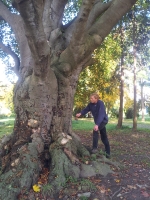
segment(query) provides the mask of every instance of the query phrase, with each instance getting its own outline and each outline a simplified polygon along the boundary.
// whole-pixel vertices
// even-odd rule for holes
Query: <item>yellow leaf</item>
[[[40,187],[37,185],[33,185],[33,188],[34,192],[40,192]]]
[[[118,183],[120,182],[120,180],[116,179],[115,178],[115,182]]]

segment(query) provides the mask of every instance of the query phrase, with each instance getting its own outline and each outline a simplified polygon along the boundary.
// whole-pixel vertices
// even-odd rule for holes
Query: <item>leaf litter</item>
[[[42,192],[36,192],[32,188],[28,195],[20,195],[18,200],[24,200],[34,198],[32,199],[53,200],[80,200],[81,198],[79,194],[90,193],[90,197],[83,197],[83,199],[94,200],[117,200],[121,199],[126,200],[150,200],[150,154],[149,156],[150,148],[150,134],[146,134],[141,131],[133,134],[132,132],[119,132],[119,130],[115,130],[108,133],[111,149],[111,160],[116,161],[122,164],[123,168],[119,169],[116,167],[112,166],[113,174],[109,174],[106,176],[96,175],[98,176],[88,178],[88,180],[95,186],[96,190],[95,189],[88,191],[83,190],[79,183],[75,183],[71,182],[63,188],[60,192],[54,199],[42,196]],[[75,131],[78,136],[80,136],[82,143],[89,149],[91,149],[91,145],[90,147],[92,137],[91,132],[79,131]],[[43,184],[47,183],[48,172],[45,168],[38,181],[38,183]],[[99,151],[103,151],[104,147],[100,140],[99,143]],[[84,161],[88,164],[88,158]]]

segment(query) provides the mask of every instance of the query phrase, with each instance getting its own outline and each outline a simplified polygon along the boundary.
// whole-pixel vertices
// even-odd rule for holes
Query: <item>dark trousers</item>
[[[104,126],[103,128],[99,130],[100,132],[101,140],[103,143],[105,147],[105,150],[106,154],[110,155],[110,147],[106,132],[106,127]],[[98,131],[94,131],[93,129],[93,149],[96,149],[98,147],[98,143],[99,135]]]

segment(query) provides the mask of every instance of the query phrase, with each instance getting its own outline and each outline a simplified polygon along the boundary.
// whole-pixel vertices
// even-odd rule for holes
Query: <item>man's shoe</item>
[[[112,157],[108,154],[106,154],[106,158],[109,159]]]
[[[92,149],[92,153],[95,154],[99,151],[95,148],[96,149]]]

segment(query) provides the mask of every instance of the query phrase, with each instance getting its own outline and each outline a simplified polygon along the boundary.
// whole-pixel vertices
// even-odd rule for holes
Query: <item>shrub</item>
[[[128,108],[126,112],[125,111],[126,119],[133,119],[133,113],[134,109],[132,108]],[[139,117],[139,112],[137,110],[137,117]]]

